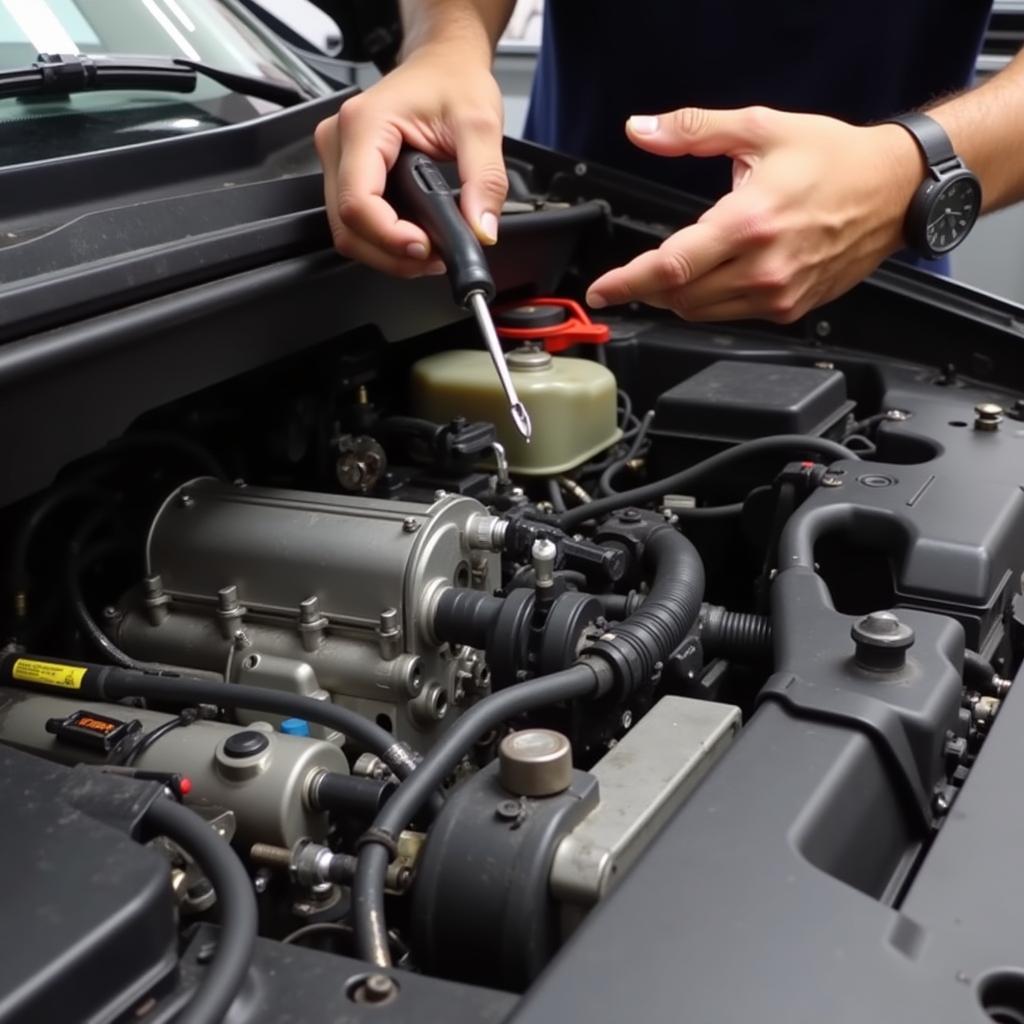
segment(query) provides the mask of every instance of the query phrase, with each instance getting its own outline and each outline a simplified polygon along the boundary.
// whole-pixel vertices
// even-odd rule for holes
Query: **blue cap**
[[[298,718],[289,718],[282,721],[280,725],[281,732],[287,735],[299,736],[306,737],[310,737],[310,727],[306,720]]]

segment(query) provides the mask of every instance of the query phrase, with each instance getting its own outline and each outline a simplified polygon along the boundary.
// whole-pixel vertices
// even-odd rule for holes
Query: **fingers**
[[[499,216],[508,191],[508,182],[502,154],[502,127],[499,121],[488,116],[465,118],[456,125],[454,133],[459,172],[462,186],[460,203],[463,215],[483,244],[492,245],[497,241]]]
[[[325,203],[336,248],[346,256],[360,259],[381,270],[405,275],[424,272],[430,253],[429,239],[421,228],[401,219],[383,197],[389,167],[393,164],[401,145],[401,136],[393,127],[366,120],[358,121],[346,113],[346,103],[336,117],[321,123],[315,133],[316,146],[324,171]]]
[[[647,301],[648,296],[686,287],[731,258],[735,255],[736,241],[716,224],[709,222],[698,222],[683,229],[666,240],[658,249],[643,253],[626,265],[609,271],[592,284],[585,299],[591,307],[598,308],[634,301]]]
[[[765,144],[778,113],[766,108],[752,107],[735,110],[712,110],[690,107],[658,115],[634,115],[627,121],[626,132],[631,141],[641,149],[663,156],[712,156],[721,155],[736,156],[756,151]]]

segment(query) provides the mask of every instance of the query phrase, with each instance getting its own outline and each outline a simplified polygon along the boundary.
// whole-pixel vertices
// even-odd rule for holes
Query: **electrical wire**
[[[644,416],[628,450],[622,457],[609,465],[602,474],[598,487],[598,492],[603,495],[613,495],[618,493],[613,486],[614,478],[632,459],[636,458],[646,440],[647,435],[655,415],[655,410],[649,410]]]
[[[776,435],[742,443],[718,453],[670,476],[618,494],[600,498],[587,505],[571,509],[555,517],[556,525],[569,533],[581,523],[627,506],[644,504],[685,487],[689,487],[713,474],[732,467],[742,461],[757,457],[814,453],[833,460],[859,460],[857,453],[829,439],[800,435]]]
[[[216,893],[221,928],[214,957],[185,1008],[175,1018],[175,1024],[220,1024],[243,987],[251,964],[258,927],[257,907],[252,885],[246,870],[228,843],[214,832],[208,823],[198,815],[169,798],[158,798],[146,811],[143,824],[151,836],[165,836],[182,848],[200,866]]]

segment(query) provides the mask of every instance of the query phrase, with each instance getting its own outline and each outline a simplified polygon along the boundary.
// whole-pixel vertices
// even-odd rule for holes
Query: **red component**
[[[183,798],[189,794],[193,787],[190,779],[186,777],[182,777],[178,785],[179,796]]]
[[[514,309],[523,306],[550,306],[561,307],[567,311],[568,317],[564,322],[544,327],[529,328],[507,327],[497,326],[497,334],[504,340],[514,341],[541,340],[549,353],[557,353],[579,344],[604,344],[610,339],[610,329],[607,325],[593,322],[587,313],[577,302],[567,298],[547,297],[519,301],[511,305],[498,308],[495,313],[499,315],[504,310]]]
[[[816,465],[816,463],[812,461],[802,461],[800,464],[801,468],[808,471],[813,469]]]

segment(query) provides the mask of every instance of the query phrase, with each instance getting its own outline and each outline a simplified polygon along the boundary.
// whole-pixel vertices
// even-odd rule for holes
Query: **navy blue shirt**
[[[756,104],[787,110],[828,114],[855,123],[868,123],[917,107],[969,84],[991,10],[990,0],[614,0],[547,0],[543,41],[524,135],[534,142],[678,187],[712,200],[730,190],[731,164],[727,159],[664,159],[639,151],[625,138],[624,123],[631,114],[651,114],[686,106],[733,108]]]

